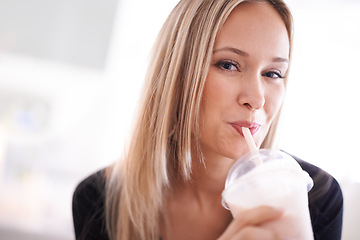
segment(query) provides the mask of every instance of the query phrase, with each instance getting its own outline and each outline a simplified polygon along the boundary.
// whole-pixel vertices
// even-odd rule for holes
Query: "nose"
[[[240,91],[238,97],[238,103],[241,105],[246,107],[251,110],[258,110],[264,107],[265,103],[265,91],[263,83],[261,79],[261,76],[251,76],[244,78],[240,87]]]

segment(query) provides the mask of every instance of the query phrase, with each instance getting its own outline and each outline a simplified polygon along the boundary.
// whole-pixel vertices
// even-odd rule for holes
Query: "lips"
[[[258,131],[261,126],[260,124],[254,122],[244,121],[235,121],[237,122],[232,122],[230,123],[232,127],[242,135],[243,135],[242,128],[243,127],[249,128],[250,131],[253,136],[257,131]]]

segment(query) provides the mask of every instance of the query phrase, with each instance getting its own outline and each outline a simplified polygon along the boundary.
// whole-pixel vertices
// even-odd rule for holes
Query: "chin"
[[[238,151],[230,156],[229,158],[230,158],[235,161],[242,157],[244,155],[248,153],[249,151],[247,148],[246,149],[242,149],[239,151]]]

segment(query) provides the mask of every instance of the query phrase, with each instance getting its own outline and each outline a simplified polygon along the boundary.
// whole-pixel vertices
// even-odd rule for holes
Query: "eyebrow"
[[[274,62],[280,62],[281,63],[282,62],[289,63],[289,60],[285,58],[277,57],[276,57],[271,60]]]
[[[222,51],[230,51],[236,54],[241,56],[248,57],[249,55],[249,54],[243,51],[236,48],[229,47],[225,47],[223,48],[214,50],[213,53],[219,52]]]
[[[250,56],[249,55],[248,53],[243,51],[236,48],[230,47],[226,47],[219,49],[215,49],[213,52],[213,54],[217,52],[224,51],[229,51],[241,56],[246,57]],[[272,59],[273,62],[277,62],[281,63],[282,62],[289,63],[289,60],[286,58],[276,57]]]

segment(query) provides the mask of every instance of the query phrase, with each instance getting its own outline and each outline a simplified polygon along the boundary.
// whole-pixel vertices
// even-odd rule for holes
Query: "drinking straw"
[[[258,165],[262,163],[262,161],[259,155],[258,150],[255,143],[251,133],[249,129],[250,128],[242,127],[242,131],[247,144],[250,151],[256,157],[253,160],[256,165]]]

